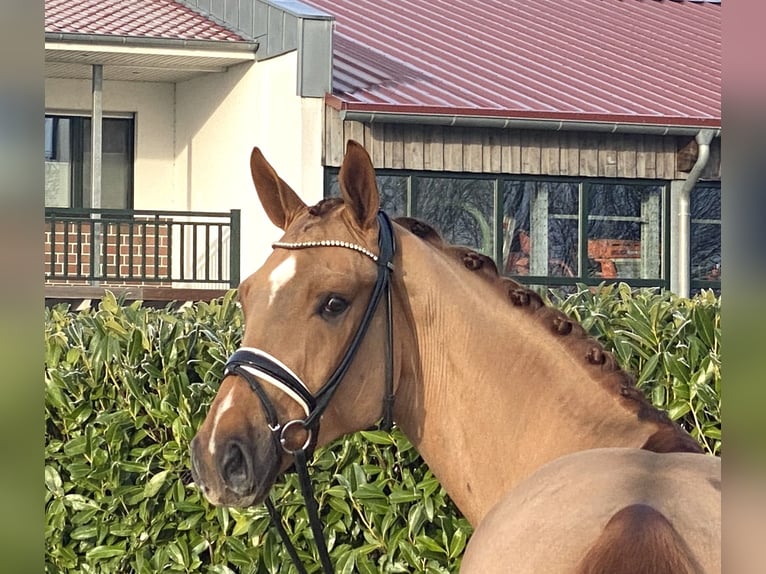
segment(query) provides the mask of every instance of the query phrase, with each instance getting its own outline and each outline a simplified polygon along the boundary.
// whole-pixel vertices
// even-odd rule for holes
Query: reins
[[[354,250],[373,260],[377,265],[377,277],[371,296],[360,323],[343,357],[324,385],[313,396],[303,381],[285,365],[271,355],[259,349],[243,347],[233,353],[226,363],[224,376],[235,374],[245,379],[261,403],[277,452],[281,449],[294,457],[295,468],[306,505],[310,524],[324,572],[330,574],[333,570],[318,513],[317,505],[308,473],[308,457],[313,454],[319,431],[320,419],[349,368],[358,350],[381,300],[385,297],[386,336],[385,345],[385,393],[380,428],[390,431],[393,421],[393,326],[391,280],[395,250],[393,229],[389,217],[380,210],[377,217],[379,225],[378,256],[361,246],[349,242],[332,240],[291,243],[278,242],[273,244],[273,248],[300,249],[323,247],[338,247]],[[275,408],[262,387],[262,382],[279,389],[300,405],[306,416],[281,425]],[[282,517],[268,497],[265,503],[279,534],[300,574],[307,574],[282,524]],[[300,426],[308,434],[305,443],[296,449],[290,447],[285,432],[293,426]]]

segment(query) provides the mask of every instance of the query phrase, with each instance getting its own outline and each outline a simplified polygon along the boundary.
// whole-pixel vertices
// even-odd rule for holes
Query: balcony
[[[156,302],[196,300],[213,298],[238,285],[240,280],[240,211],[210,212],[95,209],[47,208],[45,212],[45,281],[46,301],[99,299],[107,289],[125,298]]]

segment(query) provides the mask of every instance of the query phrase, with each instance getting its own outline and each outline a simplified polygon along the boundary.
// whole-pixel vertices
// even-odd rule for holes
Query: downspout
[[[708,129],[701,129],[695,137],[698,147],[698,157],[682,186],[677,197],[677,229],[676,274],[678,281],[676,294],[682,297],[688,298],[690,294],[690,276],[691,272],[690,257],[690,195],[709,159],[710,153],[710,144],[718,130]]]

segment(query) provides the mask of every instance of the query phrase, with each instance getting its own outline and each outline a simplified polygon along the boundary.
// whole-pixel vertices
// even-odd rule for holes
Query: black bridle
[[[272,247],[287,249],[301,249],[319,247],[337,247],[351,249],[365,255],[377,264],[377,278],[365,312],[348,348],[334,371],[322,387],[313,396],[303,381],[276,358],[261,350],[244,347],[234,352],[226,363],[224,376],[237,375],[245,379],[261,402],[277,451],[282,450],[293,456],[301,488],[306,504],[310,523],[324,572],[330,574],[333,570],[318,514],[317,506],[308,474],[307,459],[313,452],[316,445],[321,417],[349,368],[358,350],[381,300],[385,297],[386,314],[385,367],[385,393],[380,427],[389,431],[393,422],[393,338],[391,276],[395,251],[394,235],[390,219],[383,211],[379,211],[377,218],[379,225],[378,256],[358,245],[343,241],[329,240],[294,243],[275,242]],[[306,417],[281,424],[275,408],[262,386],[264,382],[281,390],[302,407]],[[268,497],[265,502],[273,521],[299,573],[307,573],[282,525],[280,514]],[[296,449],[292,448],[285,434],[287,430],[296,426],[300,427],[308,434],[305,443]]]

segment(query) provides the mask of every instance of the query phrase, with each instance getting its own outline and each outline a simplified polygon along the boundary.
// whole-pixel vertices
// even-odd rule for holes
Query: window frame
[[[413,214],[413,179],[419,177],[434,178],[488,180],[493,182],[494,215],[492,225],[494,250],[493,259],[501,270],[503,266],[503,239],[500,231],[503,223],[503,182],[536,182],[577,184],[578,189],[578,249],[577,274],[573,277],[566,277],[542,275],[520,275],[502,274],[524,284],[556,288],[573,286],[581,284],[591,287],[606,283],[627,283],[635,287],[657,287],[667,291],[670,286],[670,181],[661,179],[638,179],[506,174],[494,174],[467,172],[446,172],[382,168],[376,170],[376,177],[401,177],[406,179],[405,190],[405,202],[406,215]],[[613,278],[589,277],[587,259],[589,188],[595,185],[650,186],[660,187],[660,277],[651,279],[620,277]],[[333,183],[337,181],[339,167],[326,166],[324,172],[323,197],[331,196]]]
[[[710,220],[694,218],[692,216],[693,209],[691,205],[695,192],[698,187],[708,187],[717,188],[718,192],[719,205],[719,209],[722,209],[721,201],[722,187],[722,182],[713,180],[705,180],[697,182],[691,192],[690,203],[690,222],[689,231],[691,238],[695,224],[718,225],[721,230],[719,234],[722,243],[722,216],[715,222]],[[693,277],[691,256],[689,262],[690,267],[689,271],[690,275],[690,280],[689,284],[691,293],[694,294],[704,289],[710,289],[720,294],[722,284],[721,279],[715,280],[696,279]],[[722,245],[719,244],[719,256],[722,260]]]
[[[45,206],[46,209],[67,210],[78,210],[89,209],[84,206],[84,193],[85,181],[88,176],[84,171],[85,136],[86,132],[84,119],[92,121],[92,116],[86,112],[55,110],[45,109],[44,120],[56,118],[72,120],[70,124],[70,163],[72,167],[70,175],[70,188],[69,207]],[[107,208],[115,211],[130,210],[134,209],[134,202],[135,192],[134,188],[136,156],[136,114],[131,112],[105,112],[101,120],[128,120],[127,151],[128,173],[124,208]],[[56,156],[56,128],[54,126],[51,145],[52,157],[48,159],[47,146],[44,152],[44,161],[52,161]]]

